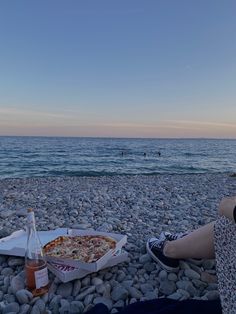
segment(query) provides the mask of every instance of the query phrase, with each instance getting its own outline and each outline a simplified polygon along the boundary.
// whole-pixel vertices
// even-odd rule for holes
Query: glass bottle
[[[42,246],[36,230],[35,223],[35,218],[33,210],[30,208],[28,209],[27,220],[28,231],[27,242],[27,246],[25,256],[26,283],[28,290],[30,290],[34,296],[38,296],[42,295],[48,291],[49,285],[47,264],[44,256]]]

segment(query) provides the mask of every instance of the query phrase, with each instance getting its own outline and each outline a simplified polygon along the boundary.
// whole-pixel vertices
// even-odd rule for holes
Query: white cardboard
[[[25,251],[27,240],[27,232],[24,230],[20,230],[13,232],[10,236],[3,238],[0,239],[0,254],[7,255],[21,256],[25,256]],[[61,235],[66,235],[69,229],[65,228],[58,228],[58,229],[47,231],[39,231],[38,234],[41,242],[43,246],[50,241]]]
[[[48,267],[50,271],[56,275],[62,282],[67,282],[76,279],[80,279],[93,272],[84,269],[74,268],[76,267],[65,265],[66,264],[61,264],[50,262],[52,263],[48,263]],[[127,252],[123,252],[119,254],[119,255],[111,257],[107,262],[102,268],[102,269],[114,266],[115,265],[126,261],[128,257],[128,253]]]

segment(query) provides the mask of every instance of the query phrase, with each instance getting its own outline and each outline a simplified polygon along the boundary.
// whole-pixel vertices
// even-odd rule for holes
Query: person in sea
[[[222,314],[236,314],[236,196],[224,198],[219,205],[219,218],[215,221],[212,222],[189,233],[172,234],[167,232],[162,232],[159,237],[155,237],[148,239],[146,246],[148,252],[155,261],[159,263],[162,267],[168,271],[178,271],[180,259],[209,259],[216,258],[216,269],[218,280],[218,288],[220,297]]]

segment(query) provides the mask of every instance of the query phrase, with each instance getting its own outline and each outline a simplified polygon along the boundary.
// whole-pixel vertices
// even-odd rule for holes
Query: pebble
[[[32,300],[33,296],[31,292],[27,290],[23,289],[19,290],[16,293],[16,297],[19,303],[22,304],[28,303]]]
[[[102,303],[107,306],[110,311],[112,308],[113,303],[112,303],[111,299],[110,299],[103,297],[96,297],[93,302],[95,304]]]
[[[176,273],[168,273],[152,260],[150,256],[146,251],[146,241],[149,237],[158,235],[161,231],[182,232],[196,228],[215,219],[217,215],[217,207],[220,199],[225,195],[234,194],[236,187],[236,180],[231,182],[226,174],[204,174],[200,175],[178,175],[91,177],[75,177],[33,178],[0,180],[0,213],[7,219],[1,219],[0,238],[25,227],[25,217],[26,209],[29,205],[37,209],[36,214],[37,230],[44,230],[50,228],[66,227],[84,229],[105,230],[128,235],[128,243],[126,249],[129,253],[128,263],[123,263],[69,283],[63,283],[51,273],[50,276],[51,284],[50,293],[42,297],[32,298],[25,288],[24,258],[0,255],[0,313],[40,313],[44,310],[48,313],[83,313],[100,301],[108,306],[112,313],[116,313],[124,305],[138,301],[147,300],[158,297],[168,297],[176,300],[194,298],[209,300],[219,297],[217,289],[217,280],[214,260],[188,260],[180,262],[180,270]]]
[[[73,284],[70,282],[66,283],[63,283],[59,285],[57,290],[57,294],[63,296],[61,297],[65,298],[69,297],[72,293],[73,288]]]
[[[128,292],[124,287],[120,286],[117,286],[112,290],[111,295],[112,300],[116,301],[121,300],[123,300],[127,298],[128,294]]]

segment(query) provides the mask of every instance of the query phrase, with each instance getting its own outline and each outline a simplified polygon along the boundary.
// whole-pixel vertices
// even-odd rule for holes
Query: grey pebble
[[[17,302],[13,302],[9,304],[8,304],[2,309],[2,313],[5,314],[10,314],[8,313],[13,312],[18,313],[20,308],[19,304]]]
[[[123,287],[118,285],[119,286],[117,286],[112,290],[111,295],[112,300],[116,301],[121,300],[122,300],[126,299],[128,295],[128,291]]]
[[[195,271],[192,269],[186,269],[184,272],[185,276],[189,277],[191,279],[200,279],[200,274]]]
[[[143,295],[139,290],[134,287],[129,287],[128,290],[131,297],[136,299],[140,299]]]
[[[73,287],[73,284],[70,282],[66,283],[63,283],[58,286],[57,290],[57,294],[62,296],[64,298],[69,297],[71,295]]]
[[[166,295],[170,295],[175,292],[176,288],[176,284],[172,281],[164,280],[166,281],[161,281],[159,289],[161,293],[165,294]]]
[[[141,284],[140,287],[141,290],[144,294],[150,291],[153,291],[154,288],[153,287],[151,284],[145,283],[146,284]]]
[[[72,301],[70,305],[70,313],[72,314],[76,313],[75,314],[83,313],[84,309],[84,306],[82,302],[78,301]]]
[[[72,294],[74,296],[78,295],[79,291],[80,293],[81,286],[81,282],[78,278],[78,280],[75,280],[74,282]]]
[[[11,286],[12,291],[14,294],[19,290],[24,289],[24,281],[20,275],[18,275],[12,278],[10,286]]]
[[[76,301],[80,301],[84,299],[87,295],[93,293],[95,290],[96,289],[95,286],[92,286],[88,288],[78,295],[76,297]]]
[[[105,304],[108,308],[110,311],[111,309],[113,304],[111,300],[112,299],[110,299],[103,297],[96,297],[93,302],[95,305],[99,303],[101,303]]]
[[[21,304],[25,304],[30,302],[33,298],[33,296],[31,292],[25,289],[21,289],[16,292],[16,297],[19,303]]]

